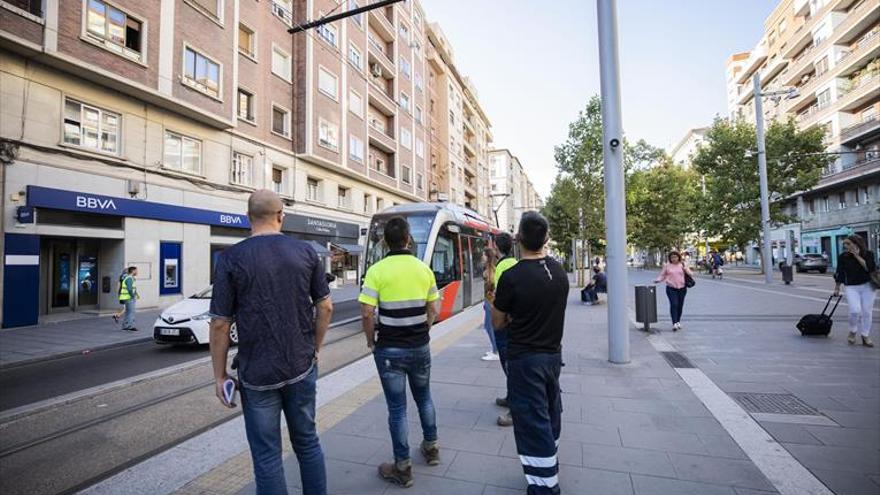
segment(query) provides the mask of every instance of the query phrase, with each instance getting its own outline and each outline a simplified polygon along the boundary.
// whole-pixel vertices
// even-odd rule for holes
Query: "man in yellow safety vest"
[[[122,325],[122,330],[133,331],[139,330],[134,326],[135,320],[135,314],[136,300],[140,298],[136,286],[136,278],[138,271],[134,265],[127,268],[120,282],[119,293],[119,301],[124,307],[124,315]]]

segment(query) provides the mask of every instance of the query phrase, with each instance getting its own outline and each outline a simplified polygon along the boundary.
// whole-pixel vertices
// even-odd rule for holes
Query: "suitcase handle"
[[[829,318],[832,317],[838,306],[842,298],[842,295],[838,295],[837,300],[832,308],[831,312],[828,314]],[[822,315],[825,315],[825,313],[832,300],[835,297],[833,293],[827,301],[825,306],[822,311]]]

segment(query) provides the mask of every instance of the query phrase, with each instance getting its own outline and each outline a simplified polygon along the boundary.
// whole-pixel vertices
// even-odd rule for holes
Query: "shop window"
[[[230,182],[234,184],[249,186],[253,186],[253,159],[251,156],[236,152],[233,152],[232,162],[230,176]]]
[[[106,153],[119,154],[121,115],[73,100],[67,98],[65,102],[63,138],[63,143]]]
[[[450,232],[445,225],[440,231],[436,241],[431,260],[431,268],[434,273],[438,288],[444,287],[460,278],[460,264],[459,257],[458,236]]]
[[[141,21],[101,0],[88,0],[86,14],[86,32],[90,40],[97,42],[108,49],[139,61],[143,60],[142,39],[143,25]]]
[[[160,268],[162,276],[160,287],[160,295],[173,294],[180,294],[182,291],[182,254],[181,243],[173,242],[160,242]]]
[[[199,175],[201,172],[201,141],[175,133],[170,131],[166,131],[164,141],[164,154],[163,167]]]
[[[221,69],[220,64],[192,48],[187,46],[184,50],[184,66],[182,82],[187,85],[199,91],[215,98],[219,98],[221,91]]]

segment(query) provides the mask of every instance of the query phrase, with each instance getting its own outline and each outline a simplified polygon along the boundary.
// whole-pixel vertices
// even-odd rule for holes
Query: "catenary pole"
[[[764,124],[763,110],[760,80],[760,75],[756,72],[753,77],[753,95],[755,103],[756,121],[757,151],[758,158],[762,235],[762,266],[764,274],[765,284],[773,284],[772,267],[772,258],[770,232],[770,223],[769,200]]]
[[[597,0],[601,94],[601,104],[603,127],[603,148],[605,183],[606,255],[606,264],[608,300],[608,338],[609,360],[613,363],[626,363],[630,361],[629,337],[629,322],[627,306],[626,227],[626,213],[624,192],[623,146],[619,77],[616,0]]]

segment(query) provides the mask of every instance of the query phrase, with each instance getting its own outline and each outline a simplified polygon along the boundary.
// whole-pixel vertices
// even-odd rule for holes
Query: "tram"
[[[430,267],[434,274],[440,294],[439,308],[437,321],[443,320],[475,304],[481,303],[484,299],[483,268],[482,257],[485,247],[493,245],[494,235],[501,232],[484,218],[472,210],[453,204],[438,202],[424,202],[400,205],[385,209],[373,216],[369,229],[366,247],[363,274],[373,264],[382,259],[389,250],[383,239],[384,224],[390,217],[403,216],[410,226],[412,252]]]

